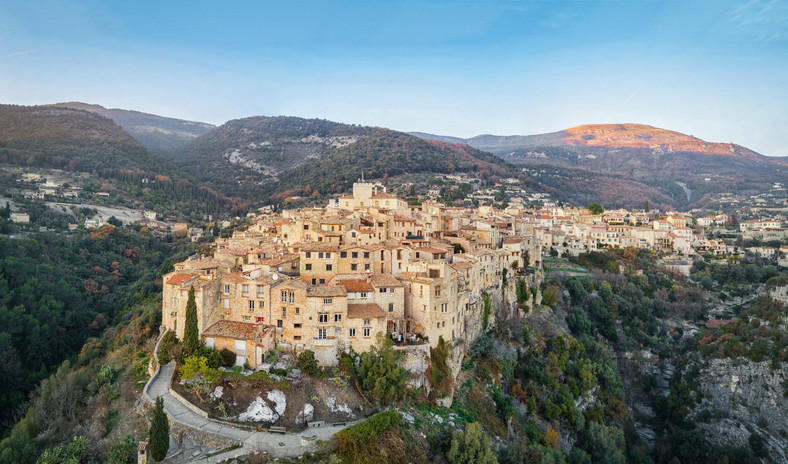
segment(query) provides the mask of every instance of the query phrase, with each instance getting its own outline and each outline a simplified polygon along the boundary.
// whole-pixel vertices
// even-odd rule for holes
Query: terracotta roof
[[[374,290],[372,286],[364,280],[344,280],[342,281],[337,281],[337,285],[344,287],[348,293],[371,292]]]
[[[309,286],[307,289],[307,295],[310,296],[325,297],[342,296],[346,296],[347,293],[344,287],[340,286],[332,286],[325,285],[321,286]]]
[[[373,274],[371,277],[372,285],[375,287],[402,287],[404,286],[397,278],[390,274]]]
[[[221,279],[223,282],[244,283],[251,281],[249,278],[241,273],[232,273],[228,274],[221,275]]]
[[[412,222],[416,222],[416,220],[415,219],[395,214],[396,215],[392,215],[392,218],[397,221]]]
[[[399,199],[395,196],[387,193],[380,192],[376,192],[370,197],[373,199]]]
[[[261,328],[262,324],[247,323],[231,321],[218,321],[202,333],[203,336],[232,338],[236,339],[251,340],[255,339],[261,332]]]
[[[172,285],[179,285],[193,278],[194,276],[190,274],[174,274],[167,282],[167,284]]]
[[[435,248],[431,247],[416,247],[415,250],[416,251],[424,252],[434,254],[448,253],[448,251],[444,249]]]
[[[300,251],[319,252],[335,252],[340,248],[335,245],[326,245],[312,244],[303,247]]]
[[[503,239],[503,243],[506,244],[519,243],[524,242],[525,238],[521,236],[514,236],[512,237],[504,237]]]
[[[349,304],[347,307],[347,316],[349,319],[356,318],[383,318],[387,315],[378,304],[372,303],[370,304]]]

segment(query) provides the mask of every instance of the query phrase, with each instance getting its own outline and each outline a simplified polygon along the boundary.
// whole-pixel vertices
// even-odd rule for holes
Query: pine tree
[[[649,211],[649,203],[646,199],[644,206],[644,212],[648,213]]]
[[[153,417],[149,431],[149,447],[153,460],[159,462],[165,458],[169,449],[169,424],[168,419],[164,411],[163,400],[160,396],[156,401]]]
[[[200,344],[199,339],[198,326],[197,311],[194,288],[192,287],[189,292],[186,308],[186,313],[184,334],[183,345],[184,353],[187,357],[193,354],[199,349]]]
[[[479,423],[474,422],[467,425],[464,433],[461,431],[455,431],[451,442],[451,446],[447,455],[448,461],[452,464],[498,464],[498,461],[490,446],[490,438],[483,430]]]

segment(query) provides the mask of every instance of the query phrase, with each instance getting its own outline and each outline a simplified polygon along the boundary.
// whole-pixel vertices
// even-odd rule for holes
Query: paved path
[[[162,366],[158,376],[151,382],[148,391],[153,400],[163,396],[165,410],[174,420],[183,425],[206,432],[235,440],[243,444],[243,448],[234,450],[209,458],[196,458],[194,462],[217,462],[252,452],[266,452],[275,458],[290,457],[297,457],[313,449],[301,446],[300,440],[301,434],[280,434],[265,432],[252,432],[218,423],[205,418],[186,407],[169,394],[169,388],[175,368],[175,361]],[[310,436],[315,435],[321,440],[328,440],[338,431],[347,426],[337,426],[308,429],[302,434]]]

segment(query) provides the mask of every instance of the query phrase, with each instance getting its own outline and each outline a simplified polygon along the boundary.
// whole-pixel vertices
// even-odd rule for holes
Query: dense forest
[[[157,276],[172,265],[172,257],[183,246],[162,241],[146,233],[138,233],[109,225],[98,230],[70,235],[49,233],[31,234],[27,238],[14,240],[0,237],[0,373],[0,419],[4,431],[18,419],[28,394],[41,380],[47,378],[65,358],[79,364],[79,354],[88,338],[101,336],[107,328],[128,315],[126,310],[146,296],[158,293]],[[143,339],[151,335],[150,329],[136,335]]]
[[[495,156],[466,146],[433,141],[426,141],[407,134],[380,128],[349,125],[322,120],[287,117],[256,117],[231,121],[198,138],[173,159],[179,166],[217,191],[226,195],[243,197],[265,202],[280,201],[285,197],[293,195],[316,196],[346,192],[362,174],[370,178],[384,178],[411,172],[470,172],[485,177],[518,176],[514,168]]]
[[[0,162],[26,166],[55,168],[103,174],[106,170],[130,170],[181,178],[185,177],[181,171],[162,157],[150,152],[111,120],[94,113],[65,108],[0,105]]]

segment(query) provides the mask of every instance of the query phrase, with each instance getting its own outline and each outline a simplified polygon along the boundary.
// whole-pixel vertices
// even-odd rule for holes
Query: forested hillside
[[[152,114],[129,110],[117,109],[109,109],[99,105],[95,105],[78,102],[69,102],[51,105],[55,107],[72,108],[96,113],[113,120],[117,124],[122,127],[133,137],[152,152],[160,154],[165,157],[170,158],[197,137],[211,130],[215,126],[205,123],[164,117]]]
[[[82,345],[91,337],[101,337],[105,330],[130,315],[127,310],[146,296],[158,294],[160,287],[156,278],[171,267],[173,256],[181,249],[181,245],[168,243],[149,234],[109,226],[94,231],[86,231],[73,235],[47,233],[33,234],[22,240],[11,240],[0,236],[0,360],[0,423],[4,430],[18,420],[28,394],[40,381],[47,378],[63,360],[69,359],[76,365],[92,348]],[[152,326],[135,335],[140,341],[152,336]]]
[[[634,196],[642,198],[652,196],[657,203],[667,204],[674,208],[688,209],[701,206],[707,193],[756,191],[767,187],[770,183],[783,181],[787,173],[788,164],[784,158],[764,156],[736,144],[707,142],[689,135],[639,124],[593,124],[580,126],[552,133],[524,136],[504,136],[482,135],[460,141],[481,150],[489,151],[515,165],[541,168],[545,165],[573,169],[583,177],[611,176],[626,181],[626,187],[618,180],[616,188],[610,190],[605,182],[576,186],[558,176],[548,176],[540,181],[546,186],[562,192],[566,199],[583,204],[588,195],[609,198],[604,204],[614,207],[631,207],[630,199]],[[417,133],[421,137],[428,139],[453,139],[448,137]],[[661,194],[664,198],[658,198],[655,193]]]
[[[162,157],[150,152],[111,120],[97,114],[84,111],[65,108],[0,105],[0,162],[24,166],[56,168],[74,171],[84,171],[101,175],[111,171],[127,170],[183,178],[183,173]]]
[[[316,196],[347,191],[352,183],[363,174],[371,178],[380,178],[408,172],[473,172],[483,176],[517,175],[516,171],[510,165],[491,155],[466,146],[436,142],[428,142],[404,133],[379,128],[348,125],[323,120],[288,117],[255,117],[231,121],[200,137],[187,147],[174,161],[185,170],[223,194],[265,201],[278,200],[285,196],[302,194]]]

